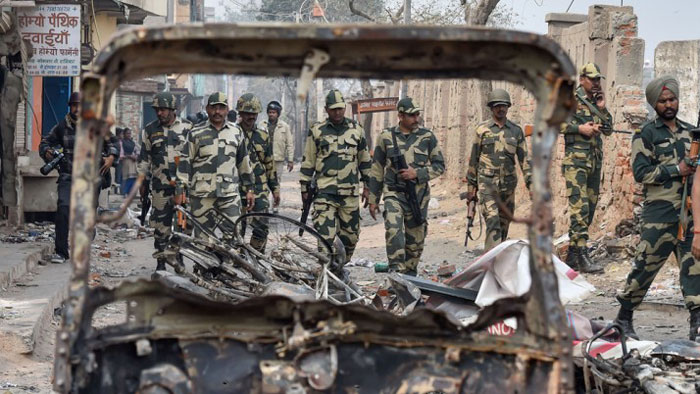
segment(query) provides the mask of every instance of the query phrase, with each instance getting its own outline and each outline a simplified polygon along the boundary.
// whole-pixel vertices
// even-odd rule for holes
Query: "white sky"
[[[645,40],[645,60],[652,60],[655,47],[662,41],[700,39],[700,0],[622,0],[625,6],[632,6],[638,18],[639,37]],[[545,34],[547,30],[545,15],[552,12],[561,13],[565,12],[572,0],[501,0],[501,3],[511,7],[518,15],[519,22],[515,29]],[[621,5],[620,0],[574,0],[569,11],[573,13],[587,14],[589,6],[597,4]],[[220,3],[241,4],[249,4],[252,0],[205,0],[207,6],[215,6]],[[429,0],[441,2],[456,2],[459,0]],[[424,0],[412,0],[418,2]]]
[[[700,0],[622,0],[624,6],[632,6],[638,18],[638,36],[645,40],[645,59],[652,60],[655,47],[662,41],[700,39]],[[511,6],[515,12],[519,14],[520,24],[516,29],[542,33],[546,33],[547,29],[544,19],[546,14],[554,12],[561,13],[565,12],[572,0],[501,0],[501,2]],[[587,14],[589,6],[596,4],[620,5],[620,0],[613,1],[607,0],[574,0],[569,12]]]

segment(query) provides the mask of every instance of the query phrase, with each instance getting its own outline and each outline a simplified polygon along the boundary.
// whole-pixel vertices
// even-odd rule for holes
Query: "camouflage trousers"
[[[498,208],[496,196],[493,194],[498,192],[498,197],[511,212],[514,212],[515,202],[515,190],[501,191],[488,191],[483,189],[479,194],[479,203],[482,216],[483,216],[486,229],[485,234],[485,239],[484,252],[488,251],[507,239],[509,229],[510,221],[502,211]]]
[[[346,252],[346,263],[350,261],[359,238],[360,228],[360,221],[359,200],[359,196],[343,196],[332,194],[327,194],[321,193],[315,199],[313,205],[313,224],[316,231],[332,246],[337,235],[342,242]]]
[[[691,310],[700,307],[700,262],[692,258],[691,247],[693,238],[692,225],[689,226],[685,241],[677,240],[678,222],[671,223],[642,223],[641,241],[637,247],[633,270],[628,274],[626,285],[623,291],[616,296],[623,308],[633,310],[641,303],[659,270],[664,264],[671,253],[673,253],[680,266],[680,283],[686,307]]]
[[[152,190],[152,209],[150,219],[150,224],[154,229],[154,247],[156,251],[153,253],[153,257],[157,259],[165,256],[164,252],[171,235],[171,226],[175,212],[173,198],[175,193],[173,189],[161,189],[159,190]]]
[[[199,225],[210,231],[215,232],[217,228],[221,231],[225,240],[229,240],[234,238],[234,230],[233,223],[240,217],[241,211],[241,206],[240,197],[238,194],[228,197],[214,197],[208,198],[194,197],[190,197],[190,211]],[[217,220],[217,214],[213,212],[214,208],[218,209],[223,215],[231,221],[231,223],[226,222]],[[200,238],[204,238],[204,234],[194,225],[194,236]]]
[[[412,221],[413,215],[410,207],[407,201],[403,201],[403,196],[400,197],[388,196],[384,198],[384,213],[383,211],[385,230],[386,248],[386,252],[389,265],[391,271],[398,271],[402,273],[406,273],[410,271],[417,271],[418,266],[424,247],[424,243],[427,230],[427,221],[421,225],[413,226]]]
[[[585,166],[575,165],[564,165],[562,169],[566,183],[568,202],[568,208],[570,217],[569,238],[570,246],[585,247],[589,238],[588,229],[593,220],[598,200],[601,177],[601,167],[600,162],[595,160],[591,169]]]
[[[257,250],[261,252],[264,252],[269,232],[268,220],[264,218],[255,218],[250,223],[252,230],[252,234],[250,240],[250,245]],[[251,211],[247,211],[246,207],[241,210],[243,214],[250,212],[260,212],[267,213],[270,206],[269,201],[268,192],[256,193],[254,205]],[[241,231],[245,234],[247,222],[242,225]],[[245,198],[245,195],[242,196],[242,202]]]

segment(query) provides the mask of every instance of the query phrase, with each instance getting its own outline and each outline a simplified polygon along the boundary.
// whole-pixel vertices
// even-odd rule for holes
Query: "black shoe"
[[[639,337],[636,333],[633,326],[633,311],[625,309],[621,307],[618,313],[617,318],[613,321],[621,327],[626,337],[636,339],[634,340],[639,340]]]
[[[690,328],[689,339],[692,341],[700,342],[700,307],[690,311]]]
[[[156,271],[165,271],[166,269],[166,261],[164,258],[160,258],[157,260],[157,264]]]
[[[579,252],[578,267],[580,272],[587,273],[600,273],[604,271],[604,268],[592,261],[588,254],[588,251],[586,247],[581,247],[583,248],[579,248]]]
[[[578,270],[578,268],[579,248],[575,246],[570,245],[568,248],[565,263],[566,264],[571,268],[575,270]]]

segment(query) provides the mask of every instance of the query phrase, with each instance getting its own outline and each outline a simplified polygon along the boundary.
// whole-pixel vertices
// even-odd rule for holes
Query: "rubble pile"
[[[16,243],[38,242],[53,241],[54,237],[54,227],[53,223],[47,222],[41,222],[37,223],[27,223],[24,229],[13,231],[13,234],[4,234],[0,235],[0,242],[17,244]]]

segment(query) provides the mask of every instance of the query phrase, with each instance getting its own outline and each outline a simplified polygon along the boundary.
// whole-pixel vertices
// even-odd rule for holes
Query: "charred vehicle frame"
[[[73,273],[56,344],[54,388],[60,392],[314,392],[568,392],[574,389],[571,343],[552,262],[552,196],[549,183],[549,169],[560,126],[573,112],[574,65],[559,46],[544,36],[520,32],[460,27],[341,25],[243,25],[215,24],[133,28],[118,33],[96,58],[92,72],[82,77],[83,98],[74,159],[71,214],[71,236]],[[466,78],[502,80],[524,85],[538,102],[532,144],[532,178],[533,204],[529,224],[531,288],[525,296],[501,301],[481,311],[477,320],[465,328],[443,313],[419,308],[404,318],[359,305],[337,305],[327,301],[301,301],[279,296],[256,297],[239,303],[218,302],[191,292],[169,288],[159,281],[139,280],[125,282],[113,289],[88,286],[91,233],[97,219],[93,207],[102,140],[109,128],[107,121],[110,96],[122,82],[139,77],[172,72],[299,76],[299,93],[303,95],[314,77],[409,79]],[[92,326],[93,313],[102,305],[125,301],[128,317],[123,324],[97,329]],[[516,317],[519,329],[513,337],[493,337],[484,330],[489,324],[507,317]]]

